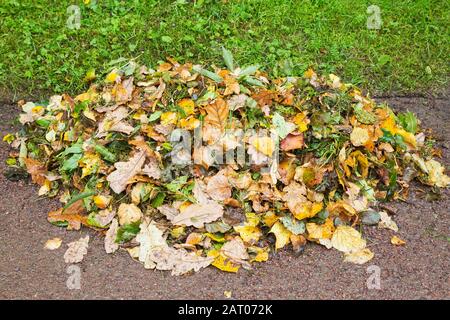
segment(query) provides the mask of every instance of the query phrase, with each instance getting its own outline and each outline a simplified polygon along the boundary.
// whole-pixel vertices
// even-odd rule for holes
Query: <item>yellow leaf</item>
[[[270,231],[270,232],[275,234],[276,240],[275,248],[278,249],[282,248],[286,245],[290,243],[290,238],[291,232],[285,228],[281,222],[277,221],[272,227]]]
[[[344,256],[344,260],[345,262],[349,262],[357,264],[363,264],[369,261],[374,257],[374,254],[370,249],[366,248],[352,253],[346,253]]]
[[[79,163],[82,168],[82,174],[81,178],[83,178],[93,173],[97,172],[102,162],[100,156],[96,153],[92,153],[88,152],[90,153],[85,153],[83,157],[80,159]]]
[[[101,195],[97,195],[93,197],[94,202],[97,207],[101,209],[104,209],[108,207],[112,199],[112,197],[110,196]]]
[[[182,236],[185,232],[185,227],[183,226],[178,226],[180,227],[176,227],[171,230],[170,233],[171,236],[176,239]]]
[[[347,253],[353,253],[361,250],[365,248],[366,244],[365,240],[361,238],[361,234],[356,230],[349,226],[340,225],[336,229],[331,239],[332,246],[336,249],[342,252]]]
[[[425,165],[428,172],[428,179],[430,183],[439,187],[443,188],[448,187],[446,186],[450,184],[450,178],[446,175],[444,173],[445,168],[438,162],[432,159],[425,162]]]
[[[203,234],[212,240],[216,242],[223,243],[227,240],[222,236],[217,236],[216,234],[210,233],[205,233]]]
[[[113,70],[106,76],[105,81],[105,82],[110,83],[116,82],[116,80],[120,77],[117,70]]]
[[[118,209],[118,216],[120,225],[129,224],[136,222],[140,220],[142,216],[142,213],[140,209],[135,204],[131,204],[121,203]]]
[[[262,234],[260,229],[258,227],[250,225],[245,225],[243,226],[236,226],[235,225],[234,230],[239,233],[244,242],[250,243],[254,243],[258,241]]]
[[[306,218],[310,218],[315,216],[321,211],[323,207],[323,203],[314,203],[307,201],[309,202],[305,202],[302,206],[297,206],[295,212],[293,212],[294,215],[296,219],[301,220]]]
[[[275,144],[272,138],[266,136],[264,137],[258,137],[254,139],[253,138],[252,144],[258,152],[259,152],[267,156],[272,156],[273,152],[275,148]]]
[[[264,216],[263,221],[266,226],[271,227],[272,227],[279,218],[273,211],[270,211],[264,214]]]
[[[217,250],[213,249],[208,252],[208,257],[214,257],[214,261],[210,264],[212,265],[219,269],[223,271],[236,273],[239,269],[240,265],[235,264],[230,260],[225,257]]]
[[[187,130],[192,130],[196,128],[201,124],[200,120],[199,120],[195,118],[189,118],[187,119],[180,119],[179,124],[180,127]]]
[[[323,224],[309,223],[306,224],[306,229],[308,232],[309,238],[314,240],[323,239],[329,239],[332,237],[335,227],[334,229],[334,224],[331,218],[327,218]]]
[[[398,237],[394,235],[393,237],[392,235],[391,242],[394,246],[395,245],[399,246],[407,244],[405,243],[407,242]]]
[[[45,248],[49,250],[54,250],[58,249],[61,245],[62,241],[60,238],[55,238],[47,240],[45,244]]]
[[[176,112],[164,112],[161,116],[161,124],[164,125],[175,124],[177,123],[177,119],[178,117]]]
[[[355,127],[352,132],[350,136],[350,139],[353,145],[359,147],[357,146],[362,146],[366,144],[369,140],[370,136],[368,130],[364,128]]]
[[[188,116],[194,113],[195,105],[194,101],[190,99],[186,98],[178,102],[178,106],[185,112],[186,116]]]
[[[270,249],[269,247],[263,248],[252,246],[253,247],[248,247],[248,251],[251,253],[256,254],[256,256],[249,261],[251,262],[262,262],[267,261],[269,257],[269,253]]]
[[[307,117],[307,111],[304,111],[299,113],[293,118],[293,122],[298,126],[298,131],[303,132],[304,132],[308,129],[308,125],[310,122],[310,121]]]

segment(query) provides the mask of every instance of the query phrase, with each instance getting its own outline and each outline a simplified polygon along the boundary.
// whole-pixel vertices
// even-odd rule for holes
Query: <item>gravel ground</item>
[[[394,203],[390,204],[397,212],[394,218],[400,229],[397,235],[408,242],[403,248],[389,244],[393,231],[372,227],[363,229],[370,249],[375,252],[375,258],[367,264],[362,266],[342,262],[341,253],[313,244],[308,245],[303,255],[296,257],[288,250],[280,251],[267,262],[257,265],[252,271],[240,270],[238,274],[223,273],[212,267],[195,274],[181,277],[172,277],[168,272],[145,270],[142,265],[133,261],[124,250],[112,255],[104,253],[102,238],[92,230],[68,231],[50,225],[46,220],[47,211],[58,208],[56,201],[37,198],[37,187],[26,181],[10,182],[0,173],[0,298],[7,299],[205,299],[224,299],[224,291],[231,291],[234,299],[450,299],[449,254],[450,221],[449,216],[450,199],[448,190],[444,191],[441,199],[433,202],[425,202],[426,188],[415,186],[407,203]],[[450,166],[450,116],[448,99],[404,98],[383,99],[398,110],[410,110],[418,114],[425,127],[433,129],[435,136],[443,150],[445,165]],[[81,290],[69,290],[65,284],[69,276],[63,256],[67,243],[86,234],[91,236],[89,251],[81,265]],[[13,130],[11,123],[19,111],[16,106],[2,105],[0,109],[0,136]],[[366,283],[369,275],[366,268],[374,264],[380,268],[380,289],[368,289]],[[60,237],[64,242],[58,250],[50,251],[43,249],[45,241],[54,237]],[[10,149],[2,142],[0,148],[0,172],[5,169],[4,161]]]

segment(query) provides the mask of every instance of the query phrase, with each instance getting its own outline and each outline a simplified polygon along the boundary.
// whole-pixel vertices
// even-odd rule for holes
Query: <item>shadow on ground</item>
[[[58,204],[50,200],[37,198],[37,188],[28,182],[10,182],[0,174],[0,298],[7,299],[105,299],[223,299],[225,290],[232,291],[232,298],[239,299],[412,299],[448,299],[450,286],[449,269],[449,212],[450,202],[448,190],[443,193],[441,200],[430,202],[424,200],[426,192],[415,186],[407,203],[392,203],[397,212],[394,219],[399,226],[398,236],[407,241],[406,247],[396,247],[390,244],[392,231],[372,227],[363,229],[369,248],[375,252],[375,258],[367,264],[362,266],[344,263],[340,253],[314,244],[309,245],[302,256],[296,257],[288,250],[278,252],[266,263],[256,265],[252,271],[240,270],[238,274],[223,273],[212,267],[195,274],[181,277],[172,277],[169,272],[146,270],[140,264],[133,261],[124,250],[112,255],[104,253],[102,238],[92,230],[66,231],[51,225],[46,220],[47,211],[58,208]],[[391,98],[386,101],[397,110],[410,110],[416,113],[423,122],[424,127],[433,129],[438,144],[443,150],[445,165],[449,165],[450,110],[448,99],[404,98]],[[91,237],[89,251],[81,265],[81,290],[69,290],[65,284],[69,276],[63,256],[67,243],[88,233]],[[19,111],[16,106],[0,106],[0,136],[13,131],[12,121]],[[381,290],[368,289],[366,283],[370,274],[366,268],[371,265],[380,266]],[[58,250],[48,251],[43,249],[45,241],[54,237],[60,237],[64,243]],[[10,149],[3,142],[0,146],[0,172],[5,169],[4,161]]]

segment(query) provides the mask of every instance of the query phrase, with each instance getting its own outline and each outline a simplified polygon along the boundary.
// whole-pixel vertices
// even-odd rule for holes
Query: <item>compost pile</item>
[[[413,178],[429,186],[444,188],[450,183],[442,165],[434,159],[440,153],[420,129],[420,123],[411,112],[395,114],[386,104],[377,104],[353,85],[344,83],[336,75],[320,76],[310,69],[301,77],[271,79],[255,66],[235,67],[231,54],[224,49],[225,69],[178,63],[170,59],[153,70],[130,61],[110,69],[104,79],[96,79],[93,72],[88,72],[86,80],[91,82],[89,90],[73,98],[67,94],[52,96],[47,103],[21,102],[20,131],[3,137],[14,148],[8,160],[10,177],[21,175],[24,168],[34,183],[40,185],[39,196],[58,197],[62,208],[48,213],[48,222],[72,230],[89,227],[103,234],[105,250],[111,254],[122,248],[148,269],[169,270],[176,276],[212,265],[224,271],[237,272],[240,267],[248,269],[254,263],[265,261],[279,249],[288,247],[300,254],[309,241],[341,251],[346,261],[360,264],[369,261],[374,255],[360,233],[360,223],[398,230],[389,213],[375,209],[381,201],[406,198]],[[89,236],[69,244],[64,256],[66,263],[79,263],[87,252]],[[46,243],[49,249],[58,248],[62,240],[54,239]],[[403,244],[400,238],[392,237],[393,244]]]

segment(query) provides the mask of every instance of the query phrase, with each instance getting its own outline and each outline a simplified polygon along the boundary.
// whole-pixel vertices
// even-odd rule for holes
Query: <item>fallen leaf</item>
[[[116,162],[113,166],[117,169],[107,176],[107,180],[110,184],[110,188],[116,193],[120,193],[125,190],[128,181],[141,171],[141,169],[145,161],[145,151],[140,151],[131,158],[126,162]]]
[[[142,216],[142,211],[135,204],[131,204],[121,203],[118,209],[118,214],[119,224],[121,225],[130,224],[138,221],[141,220]]]
[[[340,225],[335,230],[331,239],[332,246],[336,249],[342,252],[347,253],[353,253],[361,250],[365,248],[366,244],[365,240],[361,238],[361,234],[356,230],[349,226]]]
[[[113,219],[111,223],[110,227],[106,233],[106,235],[104,241],[104,246],[106,253],[113,253],[118,250],[119,246],[119,244],[115,241],[117,236],[117,232],[119,227],[117,219]]]
[[[350,253],[346,253],[344,256],[344,262],[350,262],[356,264],[363,264],[369,261],[374,257],[374,254],[370,249],[366,248]]]
[[[202,228],[205,223],[213,222],[223,216],[223,207],[217,203],[213,202],[209,202],[208,204],[192,204],[189,206],[182,212],[177,215],[171,220],[174,225],[180,225],[193,226],[197,228]]]
[[[290,239],[291,233],[288,229],[286,229],[280,221],[277,221],[272,227],[269,233],[273,233],[276,237],[276,241],[275,248],[278,249],[282,248],[286,245],[290,243]]]
[[[391,242],[394,246],[395,245],[399,246],[407,244],[405,243],[407,242],[403,240],[395,235],[393,237],[392,235]]]
[[[55,238],[47,240],[45,244],[45,248],[49,250],[54,250],[58,249],[61,245],[62,244],[62,240],[59,238]]]
[[[221,173],[219,173],[209,179],[206,187],[206,191],[209,196],[213,199],[218,201],[222,201],[226,199],[231,197],[231,187],[226,176]]]
[[[303,148],[305,144],[304,143],[304,138],[302,133],[290,133],[280,142],[280,146],[281,150],[285,151],[289,151]]]
[[[76,241],[72,242],[68,244],[68,248],[65,253],[64,256],[65,263],[69,263],[70,264],[74,263],[78,263],[82,261],[84,257],[87,253],[89,241],[89,237],[87,234],[87,236]]]
[[[378,224],[379,229],[380,228],[386,228],[392,230],[396,232],[398,231],[398,227],[397,225],[388,214],[384,211],[381,211],[379,212],[381,220]]]

